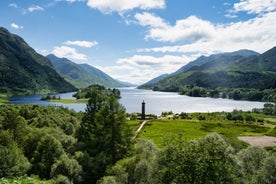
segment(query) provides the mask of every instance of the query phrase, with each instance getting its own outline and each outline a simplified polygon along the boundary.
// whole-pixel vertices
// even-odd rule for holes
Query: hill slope
[[[243,51],[243,55],[239,54],[238,55],[232,54],[224,54],[214,55],[207,57],[201,57],[193,62],[187,67],[187,65],[183,67],[172,75],[154,84],[145,86],[140,86],[140,88],[144,88],[157,90],[164,91],[180,91],[181,88],[185,86],[196,86],[208,88],[215,88],[219,87],[232,88],[246,88],[267,89],[276,87],[276,46],[268,51],[260,55],[254,52],[250,51],[245,52]],[[251,52],[252,54],[244,54]]]
[[[103,72],[87,64],[77,64],[65,58],[59,58],[52,54],[51,54],[46,57],[51,61],[51,62],[54,67],[57,71],[57,72],[63,76],[70,82],[74,85],[79,88],[83,88],[93,84],[97,84],[102,85],[106,87],[120,87],[124,86]]]
[[[32,93],[60,92],[76,91],[76,88],[59,75],[53,68],[49,60],[43,56],[37,53],[20,37],[16,35],[12,34],[4,28],[0,28],[0,92],[3,93],[21,94]]]

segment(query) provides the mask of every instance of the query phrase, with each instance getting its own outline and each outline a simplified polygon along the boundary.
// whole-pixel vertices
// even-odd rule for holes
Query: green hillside
[[[102,85],[106,87],[123,87],[123,85],[103,72],[89,65],[85,64],[77,64],[65,58],[59,58],[52,54],[51,54],[46,57],[51,61],[51,62],[54,67],[59,74],[63,76],[71,83],[75,86],[79,88],[84,88],[90,85],[95,84]]]
[[[7,30],[3,28],[0,28],[0,93],[22,94],[54,92],[65,92],[74,91],[77,89],[69,83],[63,78],[53,69],[51,64],[49,60],[41,55],[37,53],[20,37],[16,35],[12,34]]]
[[[252,88],[261,90],[266,89],[272,89],[276,88],[276,46],[268,51],[260,55],[254,54],[254,52],[250,55],[222,55],[216,56],[204,57],[198,58],[201,60],[205,59],[205,62],[200,62],[204,64],[195,65],[191,66],[188,70],[179,70],[175,73],[164,79],[154,84],[140,86],[140,88],[152,89],[162,91],[174,91],[181,92],[181,89],[188,86],[201,87],[209,89],[219,88]]]

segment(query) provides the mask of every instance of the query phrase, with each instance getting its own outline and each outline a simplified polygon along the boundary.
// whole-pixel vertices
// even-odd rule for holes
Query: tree
[[[158,181],[157,175],[158,169],[158,164],[157,160],[158,158],[159,150],[156,145],[150,141],[146,140],[139,140],[135,145],[134,150],[132,156],[121,160],[116,163],[112,168],[107,171],[108,176],[103,177],[100,181],[100,184],[106,183],[112,179],[114,183],[125,183],[146,184],[150,184],[159,183],[162,181]]]
[[[161,180],[165,183],[200,183],[204,184],[213,183],[235,183],[235,175],[236,171],[233,156],[233,151],[232,147],[217,134],[209,134],[205,138],[196,141],[184,142],[181,140],[174,142],[167,146],[165,150],[162,152],[159,160],[159,164],[161,173]]]
[[[70,158],[65,154],[63,154],[60,158],[60,159],[56,161],[57,162],[53,164],[51,168],[51,174],[50,172],[51,178],[57,177],[60,175],[66,176],[72,184],[73,183],[79,183],[81,180],[81,176],[82,168],[76,160],[72,158]]]
[[[260,176],[259,174],[261,173],[264,165],[263,164],[266,159],[268,156],[267,152],[263,149],[261,147],[251,146],[253,147],[249,147],[246,149],[241,150],[237,155],[239,161],[239,165],[240,169],[239,169],[242,181],[242,182],[247,183],[253,183],[258,180],[258,176]]]
[[[64,151],[61,144],[56,138],[51,135],[44,135],[38,143],[32,157],[31,162],[33,166],[32,169],[32,173],[35,174],[39,175],[40,178],[44,178],[49,179],[52,165],[57,161],[64,152]]]
[[[29,162],[22,152],[17,146],[15,142],[12,139],[8,132],[4,131],[0,132],[0,178],[3,177],[8,177],[21,176],[25,174],[30,167],[30,163]]]
[[[80,128],[77,133],[79,144],[79,149],[83,151],[83,155],[80,159],[80,162],[83,167],[84,173],[84,182],[88,181],[94,183],[100,178],[104,175],[106,168],[114,164],[119,160],[123,158],[127,153],[131,145],[131,132],[126,122],[126,118],[125,109],[118,101],[115,95],[95,89],[90,92],[91,97],[89,100],[85,114]]]

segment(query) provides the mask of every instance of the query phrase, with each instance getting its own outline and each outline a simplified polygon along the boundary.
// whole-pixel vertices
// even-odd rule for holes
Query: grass
[[[8,96],[4,94],[0,94],[0,104],[2,104],[8,102]]]
[[[88,99],[53,99],[48,101],[53,102],[64,103],[68,103],[83,104],[87,104],[88,103]]]
[[[162,144],[168,139],[170,139],[176,136],[180,136],[181,135],[184,139],[189,140],[201,137],[204,137],[207,133],[201,130],[200,129],[201,125],[199,122],[195,122],[179,120],[173,120],[163,119],[161,120],[154,120],[147,123],[144,128],[141,132],[138,137],[141,138],[145,139],[152,140],[157,146],[162,147]]]
[[[25,177],[19,177],[10,179],[4,178],[0,178],[0,183],[3,184],[50,184],[53,182],[41,180],[36,177],[27,177],[23,176]]]
[[[142,121],[138,120],[128,120],[127,122],[129,125],[133,133],[133,135],[134,135],[136,131],[139,127],[141,125]]]
[[[174,120],[172,119],[159,119],[151,121],[146,124],[141,132],[138,137],[139,138],[148,139],[153,141],[157,146],[162,147],[165,142],[166,141],[174,137],[181,136],[185,140],[189,140],[201,138],[208,134],[215,132],[220,134],[236,148],[239,149],[244,147],[248,144],[237,139],[238,136],[260,136],[267,135],[275,126],[268,121],[262,125],[256,122],[240,122],[230,121],[226,119],[224,113],[191,113],[189,115],[190,119],[182,119],[178,118]],[[203,116],[207,119],[199,121],[196,117],[200,117],[198,116]],[[272,119],[270,116],[270,122]],[[265,116],[262,117],[265,119]]]

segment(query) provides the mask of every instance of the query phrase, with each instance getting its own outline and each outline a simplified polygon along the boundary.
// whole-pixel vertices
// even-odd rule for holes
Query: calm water
[[[262,108],[264,103],[260,102],[237,101],[226,99],[203,98],[191,97],[180,95],[176,93],[162,92],[156,92],[148,90],[140,90],[132,88],[120,88],[122,98],[120,99],[120,103],[125,106],[127,112],[141,112],[141,104],[144,99],[146,106],[146,113],[159,115],[163,112],[168,111],[173,111],[174,113],[187,112],[205,112],[228,111],[232,111],[233,109],[244,110],[251,110],[254,108]],[[33,95],[31,96],[17,96],[10,98],[10,103],[17,104],[27,104],[50,105],[60,105],[68,107],[77,111],[84,111],[87,105],[83,104],[65,104],[49,102],[40,100],[43,95]],[[74,93],[65,93],[57,95],[64,99],[73,98],[72,95]]]

